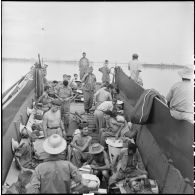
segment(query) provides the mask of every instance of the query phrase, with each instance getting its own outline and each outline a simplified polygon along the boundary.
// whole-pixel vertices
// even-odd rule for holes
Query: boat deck
[[[86,115],[81,113],[84,113],[84,107],[83,103],[77,103],[73,102],[72,104],[71,102],[70,113],[70,123],[67,135],[70,136],[74,133],[74,130],[78,128],[77,122],[74,119],[74,115],[75,111],[87,120],[89,124],[89,135],[92,136],[92,142],[94,143],[98,141],[98,133],[95,128],[95,126],[93,114]],[[6,178],[4,185],[5,187],[6,185],[10,186],[17,181],[18,177],[20,171],[16,168],[15,161],[15,159],[13,159],[13,160]],[[43,138],[41,139],[37,139],[34,143],[34,147],[38,154],[40,154],[44,156],[43,158],[46,158],[46,153],[43,151],[42,144],[44,140]],[[28,126],[33,123],[32,122],[33,118],[31,114],[26,125],[27,126]],[[22,139],[21,142],[24,142],[28,139]]]

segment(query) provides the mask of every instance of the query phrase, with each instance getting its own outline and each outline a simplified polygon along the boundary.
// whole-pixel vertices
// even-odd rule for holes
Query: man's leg
[[[89,111],[89,106],[90,96],[88,91],[83,91],[84,103],[84,108],[86,113],[90,112]]]

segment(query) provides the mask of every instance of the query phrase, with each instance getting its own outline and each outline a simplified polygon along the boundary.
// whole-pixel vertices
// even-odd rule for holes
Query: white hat
[[[52,134],[50,137],[45,140],[43,144],[43,148],[45,151],[46,152],[50,154],[58,154],[62,152],[66,149],[67,144],[66,142],[60,135],[56,134]]]
[[[193,69],[191,68],[186,68],[188,67],[185,68],[177,73],[181,76],[181,78],[192,79],[193,77]]]

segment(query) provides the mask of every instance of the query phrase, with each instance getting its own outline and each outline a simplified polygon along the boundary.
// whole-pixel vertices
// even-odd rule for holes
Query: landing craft
[[[142,125],[133,125],[138,131],[136,142],[145,166],[150,178],[157,181],[160,193],[176,193],[193,194],[193,147],[192,149],[194,133],[193,124],[186,121],[179,121],[172,118],[166,105],[159,100],[155,98],[151,110],[147,123]],[[13,160],[12,145],[13,139],[19,142],[21,141],[20,130],[21,124],[25,125],[29,121],[29,117],[27,114],[27,107],[29,115],[29,109],[33,109],[33,103],[43,92],[43,75],[41,71],[41,63],[39,59],[39,63],[30,72],[3,94],[2,109],[3,114],[2,147],[2,185],[7,183],[10,185],[17,181],[17,173],[16,169],[13,165]],[[115,67],[115,84],[118,90],[120,98],[124,103],[124,113],[127,121],[130,121],[132,114],[132,109],[136,104],[144,90],[143,88],[127,77],[123,71],[119,67]],[[80,108],[77,103],[74,103],[74,109],[79,110]],[[91,123],[91,129],[95,128],[93,123]],[[76,129],[76,126],[71,126],[72,130]]]

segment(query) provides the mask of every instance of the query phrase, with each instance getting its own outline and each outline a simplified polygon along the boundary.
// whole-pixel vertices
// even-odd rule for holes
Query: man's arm
[[[63,135],[65,138],[67,133],[62,120],[60,120],[60,126],[62,130]]]
[[[166,97],[168,107],[170,107],[170,102],[173,96],[173,92],[172,88],[171,88]]]
[[[103,166],[91,165],[92,168],[97,170],[101,170],[110,169],[110,163],[109,162],[107,153],[104,151],[104,159],[105,165]]]
[[[77,146],[76,143],[71,144],[74,148],[78,149],[82,152],[86,150],[86,149],[90,144],[92,140],[92,139],[90,136],[89,138],[84,145],[85,146],[80,147],[82,146]]]
[[[29,194],[39,194],[40,192],[40,187],[41,183],[40,181],[40,177],[37,170],[36,168],[32,176],[31,180],[29,184],[27,184],[26,189],[26,193]]]
[[[84,82],[88,75],[88,71],[87,74],[86,72],[81,81],[82,82]]]
[[[47,117],[47,113],[45,113],[43,117],[43,123],[42,121],[43,128],[43,132],[45,137],[47,137],[47,124],[48,120]]]

